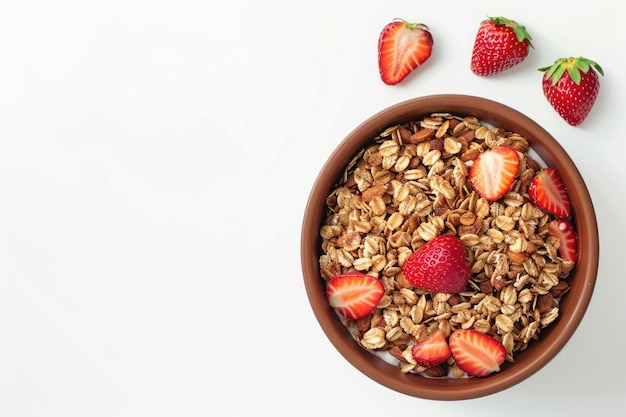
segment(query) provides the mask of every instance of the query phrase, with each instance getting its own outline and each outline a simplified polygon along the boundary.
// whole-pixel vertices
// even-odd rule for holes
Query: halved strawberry
[[[549,167],[539,171],[533,179],[528,189],[528,193],[531,200],[535,205],[556,216],[561,217],[566,217],[570,215],[571,207],[566,188],[557,170],[553,168]]]
[[[358,319],[364,317],[375,309],[384,294],[384,288],[382,282],[376,278],[362,273],[350,273],[334,276],[327,284],[326,293],[330,306],[334,308],[342,315],[350,319]]]
[[[551,235],[559,238],[560,244],[558,249],[559,255],[563,260],[567,261],[576,262],[577,258],[577,236],[573,226],[567,219],[557,219],[552,221],[548,225],[548,230]]]
[[[389,85],[394,85],[400,82],[411,72],[427,60],[430,56],[432,52],[433,38],[426,25],[419,23],[410,23],[401,19],[396,19],[385,26],[381,32],[378,43],[378,58],[380,75],[383,82]]]
[[[500,367],[506,358],[506,351],[503,345],[496,339],[486,334],[481,333],[473,329],[461,329],[453,332],[449,338],[449,345],[454,359],[458,367],[469,375],[479,377],[486,376],[492,373],[500,370]]]
[[[474,190],[482,197],[491,202],[499,199],[508,192],[518,173],[519,165],[519,156],[516,150],[507,146],[498,146],[480,153],[473,161],[468,173],[468,179]]]
[[[449,358],[452,354],[445,336],[441,330],[437,330],[422,341],[413,345],[411,351],[413,357],[418,364],[425,367],[431,367],[440,364]]]

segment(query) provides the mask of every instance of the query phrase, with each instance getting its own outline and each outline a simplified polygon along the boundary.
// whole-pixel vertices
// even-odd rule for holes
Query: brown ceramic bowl
[[[369,118],[357,127],[340,143],[322,168],[312,188],[303,218],[301,241],[301,259],[305,288],[314,313],[324,332],[341,355],[366,376],[388,388],[415,397],[439,400],[460,400],[485,396],[507,389],[533,375],[558,354],[576,330],[589,304],[595,284],[598,266],[599,244],[595,212],[586,185],[577,168],[561,145],[543,128],[523,114],[505,105],[483,98],[459,95],[433,95],[409,100],[387,108]],[[358,345],[328,303],[320,273],[319,260],[321,242],[319,232],[325,216],[325,199],[356,152],[384,129],[393,124],[417,119],[436,112],[446,112],[458,115],[473,115],[485,122],[523,135],[546,164],[558,169],[566,185],[572,206],[572,220],[579,237],[579,260],[570,275],[571,290],[561,299],[559,318],[543,331],[538,340],[531,342],[526,350],[516,353],[515,362],[504,364],[499,372],[480,378],[441,379],[429,378],[416,374],[404,374],[395,366],[367,351]]]

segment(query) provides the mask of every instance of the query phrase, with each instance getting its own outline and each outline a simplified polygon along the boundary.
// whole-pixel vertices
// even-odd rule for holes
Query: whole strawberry
[[[426,25],[419,23],[411,23],[401,19],[397,19],[385,25],[380,34],[378,44],[378,56],[379,70],[382,81],[386,84],[390,85],[394,85],[398,83],[408,76],[411,72],[426,61],[431,56],[433,44],[433,38]]]
[[[409,282],[414,286],[432,291],[454,294],[462,291],[467,285],[471,272],[472,263],[469,259],[467,251],[461,240],[456,236],[448,234],[438,236],[431,240],[408,257],[402,267],[402,271]]]
[[[552,66],[540,68],[539,71],[543,71],[542,88],[545,96],[557,113],[570,125],[577,126],[583,122],[591,110],[598,96],[600,86],[598,73],[604,75],[603,71],[599,64],[589,59],[581,57],[570,57],[557,59]]]
[[[483,76],[491,76],[499,73],[521,63],[528,55],[530,48],[533,47],[531,43],[531,36],[526,32],[525,28],[514,21],[501,17],[490,17],[482,22],[479,28],[475,40],[471,60],[471,69],[476,75]]]

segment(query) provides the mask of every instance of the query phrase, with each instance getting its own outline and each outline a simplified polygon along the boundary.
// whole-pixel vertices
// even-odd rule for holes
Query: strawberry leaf
[[[562,76],[566,69],[566,67],[564,66],[559,65],[554,72],[552,76],[552,85],[555,85],[561,77]]]
[[[598,63],[592,60],[586,58],[580,57],[579,57],[577,61],[577,65],[580,64],[585,65],[588,69],[591,65],[592,66],[602,75],[604,75],[604,73],[602,69]],[[589,70],[584,70],[585,73]]]
[[[582,57],[574,58],[573,56],[568,58],[559,58],[549,67],[542,67],[537,70],[545,72],[545,78],[551,80],[551,85],[554,86],[560,79],[566,71],[573,82],[577,85],[580,85],[581,77],[580,71],[587,73],[592,65],[601,75],[605,75],[602,69],[595,61]]]
[[[422,28],[428,30],[429,30],[428,26],[425,24],[406,21],[405,19],[399,18],[394,18],[393,21],[398,21],[403,23],[407,26],[406,27],[411,29]]]
[[[603,76],[604,76],[604,74],[603,70],[600,65],[592,61],[589,62],[593,65],[593,66],[598,72],[599,73]]]
[[[586,60],[581,59],[576,61],[576,67],[578,68],[585,73],[589,71],[590,67],[590,63]]]
[[[568,74],[572,80],[576,85],[580,85],[581,77],[580,72],[578,68],[574,66],[568,66],[567,69]]]
[[[550,78],[552,77],[554,73],[559,67],[558,61],[553,64],[553,65],[549,67],[545,67],[539,68],[539,71],[545,71],[545,74],[546,78]]]
[[[526,41],[530,47],[534,48],[531,42],[532,39],[530,35],[525,29],[526,28],[515,21],[501,16],[497,17],[489,17],[496,25],[504,25],[507,27],[511,28],[514,32],[518,41],[522,42]]]

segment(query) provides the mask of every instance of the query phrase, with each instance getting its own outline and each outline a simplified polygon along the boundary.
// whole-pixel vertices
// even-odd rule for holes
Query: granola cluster
[[[559,314],[559,299],[569,288],[567,278],[575,263],[558,257],[559,239],[549,234],[548,225],[555,217],[533,205],[528,196],[528,186],[542,165],[529,155],[529,142],[519,134],[488,126],[475,117],[462,117],[446,113],[437,113],[416,121],[389,127],[356,154],[337,185],[327,198],[327,217],[321,229],[322,251],[319,261],[322,279],[327,281],[339,274],[356,270],[378,278],[384,284],[385,294],[376,309],[363,319],[351,320],[342,317],[343,323],[362,347],[392,360],[404,372],[420,373],[432,377],[462,377],[466,374],[456,366],[453,359],[431,368],[422,367],[411,357],[411,346],[439,329],[448,337],[454,330],[471,328],[498,339],[506,349],[508,362],[513,362],[517,352],[523,351]],[[411,254],[430,240],[443,233],[456,234],[467,247],[472,263],[472,275],[465,290],[456,294],[434,293],[412,286],[403,275],[401,267]],[[478,154],[500,145],[506,145],[518,151],[520,158],[519,170],[511,189],[500,199],[492,203],[480,197],[468,183],[468,166]]]

